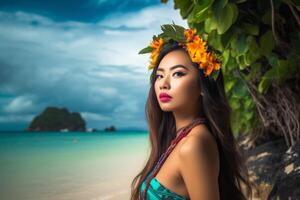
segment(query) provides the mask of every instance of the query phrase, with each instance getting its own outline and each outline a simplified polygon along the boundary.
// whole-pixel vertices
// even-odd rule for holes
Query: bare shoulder
[[[183,151],[183,153],[187,150],[189,151],[195,148],[205,148],[203,147],[210,148],[217,148],[217,144],[214,137],[207,127],[205,125],[201,124],[194,127],[187,136],[186,139],[181,146],[181,150],[179,151]]]
[[[187,188],[189,195],[190,199],[220,199],[219,194],[218,184],[219,166],[219,157],[217,143],[211,132],[203,125],[201,125],[193,128],[184,141],[178,150],[179,158],[179,168],[180,174]]]
[[[197,157],[201,157],[203,161],[204,160],[209,161],[211,165],[216,166],[217,166],[216,170],[218,171],[219,170],[218,165],[219,167],[219,155],[217,143],[214,137],[207,127],[205,125],[201,124],[196,126],[191,130],[186,139],[182,144],[179,150],[179,157],[182,159],[187,159]]]

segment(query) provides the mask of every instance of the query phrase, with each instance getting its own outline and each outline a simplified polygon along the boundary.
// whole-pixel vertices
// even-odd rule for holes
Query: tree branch
[[[291,2],[286,2],[290,9],[298,24],[299,27],[300,25],[300,19],[297,13],[294,8],[290,3]]]

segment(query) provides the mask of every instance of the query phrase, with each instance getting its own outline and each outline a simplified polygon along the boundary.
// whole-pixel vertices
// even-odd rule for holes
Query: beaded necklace
[[[165,161],[166,159],[172,151],[180,141],[183,138],[188,134],[193,127],[199,124],[207,122],[205,118],[195,118],[191,123],[184,127],[180,128],[177,132],[178,133],[176,137],[172,140],[170,145],[166,151],[160,157],[154,168],[150,173],[148,177],[147,179],[146,177],[146,186],[144,191],[142,197],[143,200],[146,200],[146,192],[150,184],[150,180],[157,174],[162,165]]]

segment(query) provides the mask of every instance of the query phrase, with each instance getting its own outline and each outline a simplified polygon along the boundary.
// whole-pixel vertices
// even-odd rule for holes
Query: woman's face
[[[179,112],[183,114],[193,114],[188,112],[194,112],[198,110],[200,94],[200,88],[197,82],[198,70],[193,65],[190,59],[188,54],[184,50],[180,49],[172,51],[165,55],[159,64],[156,74],[155,87],[155,92],[160,106],[163,111],[172,111]],[[162,93],[168,94],[172,98],[159,98]]]

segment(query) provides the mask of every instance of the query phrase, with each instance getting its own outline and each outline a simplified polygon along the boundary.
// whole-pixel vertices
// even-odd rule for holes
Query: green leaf
[[[166,36],[168,36],[175,37],[176,35],[175,36],[176,33],[171,24],[163,24],[165,25],[161,25],[161,29]]]
[[[233,13],[233,18],[232,23],[233,25],[236,21],[238,17],[239,11],[238,7],[236,6],[238,5],[231,3],[233,4],[229,4],[230,7]]]
[[[275,67],[276,65],[277,67],[278,62],[279,58],[278,60],[278,55],[274,54],[276,53],[271,53],[271,54],[267,56],[268,61],[270,65]]]
[[[204,23],[193,23],[195,24],[191,24],[193,25],[188,27],[193,28],[195,28],[196,29],[198,34],[204,36],[203,34],[205,34],[204,27]],[[203,37],[204,40],[207,40],[207,38]]]
[[[225,66],[227,63],[229,59],[230,53],[230,51],[229,50],[225,50],[224,52],[223,50],[223,56],[222,54],[223,59],[222,62],[222,66]]]
[[[246,76],[246,79],[250,81],[251,79],[251,81],[257,79],[259,77],[262,64],[257,62],[250,65],[251,69],[250,73]]]
[[[234,85],[232,93],[233,96],[237,98],[244,98],[248,93],[248,92],[243,82],[239,79],[237,79],[237,81]]]
[[[196,23],[200,23],[204,21],[205,19],[209,18],[211,14],[209,13],[210,9],[203,9],[199,6],[198,5],[194,6],[192,13],[188,16],[188,21],[191,22]],[[208,6],[207,8],[209,8]]]
[[[228,1],[229,0],[219,0],[215,2],[213,6],[214,6],[214,10],[216,11],[220,11],[221,10],[227,5]]]
[[[269,31],[267,31],[264,35],[260,37],[260,43],[259,41],[260,45],[261,53],[266,56],[269,55],[274,48],[275,47],[275,43],[272,32],[270,29]]]
[[[279,63],[279,59],[274,55],[272,55],[268,57],[269,62],[272,66],[272,68],[265,73],[262,78],[259,84],[258,89],[260,93],[264,94],[267,90],[271,84],[273,80],[279,80],[285,72],[286,68],[287,61],[282,61],[280,65]]]
[[[210,39],[208,41],[209,46],[211,46],[215,49],[220,50],[218,51],[223,51],[223,48],[221,40],[221,36],[217,34],[217,31],[212,31],[210,35],[209,34]]]
[[[239,68],[242,70],[246,68],[248,65],[246,63],[245,59],[245,55],[239,55],[241,56],[237,56],[236,58],[238,65],[239,63]]]
[[[247,121],[249,121],[253,116],[253,112],[245,112],[243,113],[246,120]]]
[[[184,28],[177,25],[169,24],[163,24],[165,25],[161,25],[161,28],[163,32],[164,33],[160,35],[164,37],[162,38],[166,38],[170,39],[171,38],[175,40],[176,41],[185,41],[184,30],[183,32]]]
[[[233,80],[226,81],[225,84],[225,92],[228,93],[233,87],[236,82],[236,79],[231,79]]]
[[[235,30],[232,26],[230,29],[223,34],[222,33],[221,38],[222,46],[225,48],[223,49],[227,49],[233,38],[237,37],[237,33],[236,28]]]
[[[184,33],[185,29],[184,27],[177,25],[173,22],[173,24],[172,25],[177,33]]]
[[[143,54],[152,52],[152,48],[149,46],[141,50],[140,51],[138,54]]]
[[[218,77],[220,72],[220,70],[216,70],[218,71],[213,71],[211,75],[211,76],[214,80],[215,82]]]
[[[218,34],[222,34],[226,32],[236,20],[237,19],[238,9],[236,5],[232,3],[227,3],[223,9],[222,7],[224,3],[223,1],[219,1],[216,5],[214,3],[214,10],[213,8],[214,14],[214,18],[216,19],[217,25]]]
[[[277,71],[278,75],[278,80],[279,84],[281,84],[287,79],[289,74],[291,71],[290,63],[289,60],[279,60],[278,63],[278,67]]]
[[[233,45],[236,45],[232,47],[235,48],[237,52],[238,56],[246,53],[249,48],[249,46],[246,39],[246,35],[243,33],[241,33],[238,37],[235,44]]]
[[[266,77],[262,77],[262,78],[258,86],[258,90],[261,94],[265,94],[265,93],[269,87],[271,83],[271,79],[270,79]]]
[[[247,98],[243,101],[244,106],[246,109],[250,109],[253,105],[253,101],[252,98],[249,97]]]
[[[197,6],[197,10],[200,12],[202,12],[206,10],[213,4],[214,0],[194,0],[195,5]]]
[[[299,66],[300,60],[300,58],[295,56],[292,54],[291,54],[287,57],[288,63],[287,70],[286,79],[292,78],[294,75],[299,73],[300,69],[300,64]]]
[[[193,9],[193,7],[194,5],[192,1],[188,0],[174,0],[174,9],[178,9],[179,7],[180,11],[180,15],[181,15],[183,19],[186,19]]]
[[[213,30],[217,29],[218,24],[217,23],[215,19],[213,18],[207,18],[204,23],[204,29],[206,33],[209,33]]]
[[[240,103],[240,99],[238,98],[233,97],[229,99],[230,101],[229,100],[231,108],[234,110],[236,110],[240,108],[241,104]]]
[[[174,21],[172,25],[172,26],[175,31],[176,35],[176,37],[174,38],[176,41],[185,42],[186,40],[186,38],[184,34],[185,28],[181,26],[174,24]]]
[[[246,40],[247,40],[247,45],[248,43],[249,48],[245,55],[245,62],[247,66],[251,65],[254,62],[259,58],[260,54],[259,48],[256,42],[256,39],[252,36],[248,36]]]
[[[235,57],[229,56],[228,63],[227,61],[226,68],[229,70],[227,71],[231,71],[237,68],[238,66],[237,62],[236,61]],[[232,52],[231,54],[232,50],[230,53],[232,56]]]
[[[290,77],[290,75],[294,73],[296,71],[292,70],[295,69],[293,65],[291,60],[277,59],[272,58],[275,60],[272,60],[272,68],[269,70],[264,74],[264,77],[278,82],[278,84],[282,84],[286,79]]]
[[[248,23],[242,23],[242,25],[241,25],[245,33],[253,35],[258,35],[259,33],[259,29],[258,25],[256,25]]]

